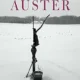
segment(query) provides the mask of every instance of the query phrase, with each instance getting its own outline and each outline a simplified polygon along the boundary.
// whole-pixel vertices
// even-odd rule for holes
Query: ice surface
[[[45,24],[41,30],[38,33],[40,44],[37,48],[37,51],[36,56],[38,60],[37,64],[35,65],[37,66],[36,68],[38,69],[38,64],[43,73],[43,80],[80,80],[80,25],[47,25]],[[26,75],[30,66],[32,57],[31,53],[32,37],[32,24],[8,24],[0,23],[0,80],[29,80],[29,78],[25,78]],[[39,24],[35,24],[35,27],[37,28],[41,25]],[[30,72],[31,73],[32,69]]]

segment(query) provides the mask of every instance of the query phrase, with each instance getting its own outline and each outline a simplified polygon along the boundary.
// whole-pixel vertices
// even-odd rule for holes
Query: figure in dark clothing
[[[41,26],[36,30],[37,29],[33,28],[33,44],[35,47],[39,45],[39,42],[37,33],[42,27],[47,18],[51,15],[49,14],[43,22]],[[33,22],[33,24],[34,24],[34,23]]]
[[[32,45],[31,51],[34,58],[37,50],[35,46],[33,45]]]
[[[32,54],[32,57],[33,61],[37,62],[37,60],[35,56],[37,51],[36,47],[33,45],[32,46],[31,50]]]
[[[39,45],[39,41],[37,33],[41,28],[42,26],[36,30],[37,29],[33,28],[33,44],[35,47]]]
[[[39,45],[39,41],[38,38],[37,31],[34,27],[33,29],[33,33],[34,31],[33,36],[33,44],[34,46],[38,46]]]

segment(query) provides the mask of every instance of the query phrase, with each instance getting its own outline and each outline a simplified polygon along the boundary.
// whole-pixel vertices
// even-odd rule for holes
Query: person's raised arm
[[[42,25],[35,31],[37,32],[41,29],[43,25]]]
[[[50,15],[50,13],[43,22],[42,25],[35,31],[37,32],[41,29],[46,20]]]

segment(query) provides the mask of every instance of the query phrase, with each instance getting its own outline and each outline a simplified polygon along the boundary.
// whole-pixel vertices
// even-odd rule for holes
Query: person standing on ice
[[[32,59],[36,62],[37,62],[36,55],[35,57],[37,50],[36,48],[33,44],[31,49],[32,55]]]
[[[33,27],[33,44],[35,47],[39,45],[39,41],[37,33],[42,27],[47,18],[51,15],[49,14],[43,22],[41,26],[36,30],[37,29]],[[34,23],[33,24],[34,26]]]
[[[43,26],[39,27],[36,31],[36,28],[33,28],[33,44],[35,47],[39,45],[39,41],[37,33],[42,27]]]

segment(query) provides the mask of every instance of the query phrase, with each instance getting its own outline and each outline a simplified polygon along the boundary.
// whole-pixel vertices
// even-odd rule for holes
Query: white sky
[[[14,0],[0,0],[0,16],[13,16],[24,17],[32,15],[41,16],[47,16],[49,13],[51,16],[55,16],[68,15],[73,15],[80,16],[80,8],[79,10],[80,4],[80,0],[69,0],[69,3],[70,11],[61,11],[63,10],[57,11],[53,11],[51,5],[53,4],[47,3],[47,11],[43,11],[42,7],[43,3],[39,4],[39,10],[37,11],[33,11],[31,10],[32,6],[31,8],[31,2],[30,4],[29,8],[30,7],[28,11],[23,11],[21,8],[21,0],[16,0],[18,5],[19,11],[17,11],[16,12],[15,7],[13,11],[10,10],[13,4]],[[62,6],[61,3],[62,0],[59,0],[60,2],[59,6]],[[31,1],[32,0],[30,0],[30,1]],[[50,1],[51,1],[52,0],[50,0]],[[26,6],[27,8],[27,5]]]

